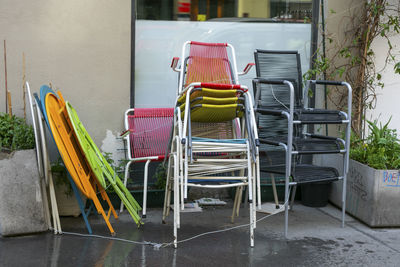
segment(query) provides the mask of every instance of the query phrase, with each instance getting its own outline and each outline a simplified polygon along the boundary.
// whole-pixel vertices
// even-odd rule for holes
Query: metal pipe
[[[136,20],[136,0],[132,0],[131,3],[131,59],[130,84],[130,107],[134,109],[135,103],[135,40]]]

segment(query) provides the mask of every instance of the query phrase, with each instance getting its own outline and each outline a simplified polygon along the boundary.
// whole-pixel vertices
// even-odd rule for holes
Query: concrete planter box
[[[372,227],[400,227],[400,179],[399,170],[378,170],[350,159],[347,181],[346,211],[350,214]],[[330,197],[330,201],[341,208],[342,205],[341,201],[342,187],[341,182],[333,182]],[[341,166],[342,156],[331,155],[328,157],[324,157],[325,162],[330,162],[330,166]]]
[[[81,211],[77,200],[73,192],[69,192],[69,189],[67,185],[57,185],[56,183],[55,187],[55,191],[57,203],[58,211],[60,216],[72,216],[76,217],[80,215]],[[86,202],[87,198],[80,193],[82,199],[85,204]]]
[[[9,154],[0,152],[0,232],[2,236],[18,235],[46,231],[47,229],[43,204],[42,195],[37,166],[36,155],[35,150],[28,150],[16,151]]]

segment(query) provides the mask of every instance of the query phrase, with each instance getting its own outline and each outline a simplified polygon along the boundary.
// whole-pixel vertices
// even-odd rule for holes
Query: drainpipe
[[[318,28],[319,18],[320,0],[313,0],[312,3],[312,16],[311,33],[311,37],[310,56],[311,54],[310,63],[310,69],[314,68],[315,64],[315,60],[317,59],[317,54],[316,54],[318,46]],[[315,84],[311,85],[312,96],[309,100],[309,105],[311,108],[315,108]],[[308,131],[312,133],[314,132],[314,124],[313,126],[312,124],[308,126]],[[314,81],[316,78],[314,75],[312,78]]]
[[[315,60],[317,59],[317,54],[316,54],[318,46],[318,28],[319,18],[320,0],[313,0],[312,5],[312,16],[311,33],[311,37],[310,56],[311,54],[310,63],[310,69],[314,68],[315,64]],[[310,107],[315,107],[315,86],[312,86],[311,88],[313,95],[310,99],[309,104],[310,102]],[[315,75],[314,77],[313,75],[312,79],[316,79]]]
[[[131,50],[130,79],[130,107],[134,109],[135,97],[135,37],[136,17],[136,0],[131,0]]]

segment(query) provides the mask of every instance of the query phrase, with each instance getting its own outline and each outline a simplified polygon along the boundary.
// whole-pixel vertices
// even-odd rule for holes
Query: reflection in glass
[[[169,20],[192,21],[206,21],[211,20],[232,21],[264,21],[301,22],[305,20],[307,21],[311,20],[312,0],[257,0],[253,1],[245,0],[136,0],[137,19],[144,20]]]

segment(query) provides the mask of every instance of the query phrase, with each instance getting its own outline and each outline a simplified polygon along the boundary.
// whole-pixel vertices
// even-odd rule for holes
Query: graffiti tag
[[[399,171],[384,171],[383,174],[383,185],[387,187],[400,187],[400,178]]]
[[[356,170],[355,168],[351,168],[349,177],[351,177],[351,181],[349,178],[349,184],[351,192],[360,197],[360,199],[365,201],[367,198],[367,192],[365,186],[364,179],[361,173]]]

